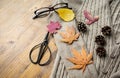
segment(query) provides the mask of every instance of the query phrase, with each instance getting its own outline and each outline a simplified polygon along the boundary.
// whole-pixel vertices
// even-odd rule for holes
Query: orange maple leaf
[[[63,39],[61,41],[65,42],[69,44],[73,43],[74,40],[75,42],[78,38],[80,34],[81,33],[77,33],[76,35],[75,28],[73,27],[67,27],[66,32],[60,32],[60,36],[61,35]]]
[[[91,61],[92,57],[92,53],[88,54],[86,52],[83,46],[82,49],[81,53],[80,53],[76,50],[72,48],[71,51],[72,49],[72,54],[75,56],[71,58],[67,58],[67,60],[68,60],[74,64],[76,64],[74,66],[69,69],[82,69],[83,71],[84,72],[86,68],[87,65],[93,63],[93,61]]]

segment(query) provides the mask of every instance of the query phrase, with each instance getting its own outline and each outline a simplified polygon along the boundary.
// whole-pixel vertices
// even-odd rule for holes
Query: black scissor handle
[[[39,44],[33,47],[30,52],[29,56],[30,60],[33,64],[39,64],[41,66],[43,66],[49,64],[51,59],[51,54],[52,56],[50,48],[48,46],[44,41],[42,44]],[[50,54],[49,58],[46,62],[41,64],[40,61],[41,63],[41,60],[43,57],[47,49],[49,50]],[[37,61],[33,61],[32,56],[33,51],[38,48],[40,47],[39,54],[37,58]]]
[[[41,43],[37,45],[32,48],[29,54],[30,61],[34,64],[37,64],[37,61],[33,61],[32,56],[33,51],[41,46]]]
[[[40,53],[43,55],[41,55],[39,60],[38,58],[38,63],[40,66],[44,66],[49,64],[50,63],[52,54],[50,49],[47,45],[46,48],[45,47],[43,53]],[[43,58],[44,54],[48,48],[48,51],[49,49],[50,55],[48,59],[45,63],[40,63],[41,59]]]

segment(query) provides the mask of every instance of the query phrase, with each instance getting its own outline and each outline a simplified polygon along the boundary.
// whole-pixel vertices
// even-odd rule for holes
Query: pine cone
[[[104,26],[106,27],[103,27],[101,31],[102,31],[102,34],[106,36],[110,36],[111,34],[111,28],[108,26]]]
[[[105,38],[101,35],[99,35],[95,37],[95,42],[99,45],[104,46],[106,43]]]
[[[87,31],[87,27],[86,26],[83,22],[79,22],[78,24],[78,28],[79,32],[81,32],[85,33]]]
[[[104,47],[98,47],[96,50],[97,55],[101,57],[105,57],[106,55],[106,51]]]

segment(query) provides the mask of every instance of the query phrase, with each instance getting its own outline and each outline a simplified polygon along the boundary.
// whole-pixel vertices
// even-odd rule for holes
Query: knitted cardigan
[[[57,3],[63,2],[67,2],[69,5],[69,7],[72,7],[76,15],[76,19],[79,21],[85,22],[85,18],[83,14],[83,11],[86,10],[90,12],[93,16],[99,16],[99,20],[91,25],[86,27],[90,30],[85,34],[81,34],[78,40],[78,41],[72,43],[74,44],[69,45],[60,41],[61,37],[59,34],[55,34],[54,36],[56,44],[58,48],[58,52],[56,58],[53,70],[50,78],[120,78],[120,0],[75,0],[55,0],[53,4],[53,5]],[[93,59],[94,63],[90,65],[88,65],[84,73],[83,74],[81,70],[68,70],[67,68],[72,66],[74,65],[67,60],[65,59],[68,57],[72,57],[72,52],[71,54],[70,48],[72,47],[78,50],[79,51],[81,51],[81,48],[84,44],[87,51],[88,52],[93,52]],[[107,25],[110,26],[112,29],[112,36],[110,37],[105,37],[107,44],[105,47],[105,48],[107,52],[107,56],[103,58],[98,57],[95,50],[97,47],[97,46],[94,41],[96,40],[94,40],[97,35],[101,35],[101,28],[105,26]],[[65,31],[65,29],[68,25],[68,27],[73,26],[75,27],[77,32],[78,32],[76,26],[76,21],[74,20],[69,22],[65,22],[60,19],[56,13],[52,13],[49,19],[51,21],[58,21],[61,23],[62,27],[61,32]]]

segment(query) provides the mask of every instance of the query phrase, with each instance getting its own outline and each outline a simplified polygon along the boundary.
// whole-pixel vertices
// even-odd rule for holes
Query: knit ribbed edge
[[[55,78],[57,70],[59,63],[60,59],[61,59],[59,55],[57,53],[54,64],[50,78]]]
[[[113,52],[115,53],[111,54],[110,59],[108,62],[108,65],[105,66],[105,70],[102,71],[104,72],[102,76],[106,78],[109,78],[110,75],[113,70],[113,69],[117,62],[117,60],[119,56],[120,52],[119,53],[120,49],[120,45],[115,45],[117,46],[114,46]],[[102,78],[101,76],[100,78]]]
[[[108,77],[106,75],[106,78],[109,78],[112,74],[116,72],[120,63],[120,54],[119,55],[118,53],[118,58],[113,61],[115,63],[113,64],[112,64],[111,68],[109,70],[108,75],[107,73]],[[120,53],[120,50],[119,48],[118,52]]]
[[[114,73],[118,67],[119,66],[120,58],[120,53],[119,55],[120,49],[118,49],[120,46],[119,42],[115,41],[117,42],[114,44],[112,45],[114,45],[113,49],[114,49],[112,53],[111,54],[110,56],[114,57],[116,57],[112,59],[112,58],[109,59],[107,63],[107,64],[103,70],[104,73],[100,73],[99,78],[104,78],[102,77],[107,78],[109,78],[112,72],[113,73]],[[120,18],[120,16],[118,16],[119,14],[118,8],[120,11],[119,7],[120,9],[120,6],[117,5],[120,4],[120,1],[118,0],[115,2],[115,0],[112,2],[112,6],[110,3],[111,7],[110,5],[111,9],[112,13],[111,11],[112,15],[111,13],[112,21],[113,24],[111,25],[115,28],[113,28],[114,30],[113,34],[114,32],[114,36],[116,36],[117,32],[120,31],[120,23],[119,25],[120,22],[116,22],[118,23],[115,22],[119,20],[114,21],[116,20],[114,19]],[[119,36],[115,37],[118,38],[119,38]],[[115,50],[116,48],[116,51],[114,51]]]
[[[107,76],[109,76],[112,71],[112,70],[114,67],[118,58],[120,51],[119,53],[120,49],[120,46],[119,45],[115,45],[117,46],[114,46],[114,48],[112,52],[115,52],[113,53],[112,53],[109,59],[111,60],[108,60],[107,64],[101,72],[98,78],[106,78],[104,77],[110,78]],[[116,54],[115,55],[115,53],[116,53]],[[112,68],[112,69],[111,70],[111,68]]]
[[[55,61],[53,71],[52,69],[52,73],[50,77],[51,78],[67,78],[65,77],[70,78],[71,78],[73,77],[69,75],[67,71],[63,61],[62,61],[60,56],[57,54]]]
[[[114,0],[114,4],[113,5],[111,5],[112,8],[111,8],[111,11],[112,11],[112,23],[113,23],[113,26],[116,29],[114,33],[115,34],[115,38],[117,38],[115,40],[116,43],[115,43],[115,46],[117,46],[120,47],[120,22],[119,22],[119,19],[120,19],[120,14],[119,13],[120,13],[120,1],[119,0]],[[111,67],[109,67],[109,71],[105,78],[107,78],[110,77],[111,73],[115,73],[116,70],[116,71],[119,65],[119,62],[120,62],[120,49],[117,50],[116,52],[113,52],[113,53],[112,52],[110,56],[115,55],[116,59],[113,60],[113,63],[111,64]],[[117,34],[119,34],[118,36]],[[113,6],[113,7],[112,6]],[[116,24],[116,25],[115,24]],[[118,56],[118,57],[117,56]]]
[[[110,78],[120,78],[120,71],[118,71],[114,73]]]

